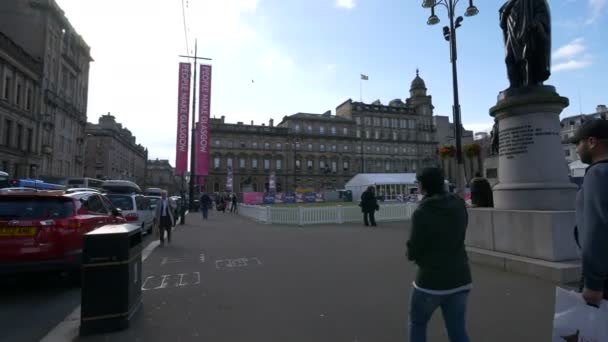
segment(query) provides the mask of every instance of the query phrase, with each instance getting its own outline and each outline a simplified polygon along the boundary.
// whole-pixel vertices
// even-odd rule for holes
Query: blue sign
[[[284,199],[284,203],[296,203],[296,197],[295,193],[286,193]]]
[[[316,194],[314,193],[305,193],[304,196],[304,202],[307,203],[312,203],[316,202]]]
[[[264,200],[264,204],[274,204],[275,202],[275,195],[270,193],[266,194],[264,196],[263,202]]]

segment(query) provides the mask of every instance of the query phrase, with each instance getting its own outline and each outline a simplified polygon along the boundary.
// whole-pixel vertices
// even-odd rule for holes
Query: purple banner
[[[226,183],[226,191],[231,192],[233,191],[233,173],[232,166],[229,165],[228,168]]]
[[[275,171],[271,171],[270,175],[269,176],[269,192],[273,193],[276,192],[276,176]]]
[[[179,70],[178,95],[178,102],[177,129],[175,174],[178,176],[182,176],[187,169],[188,153],[189,125],[190,90],[191,70],[191,63],[179,63]]]
[[[200,65],[200,71],[199,114],[199,124],[197,132],[198,137],[198,141],[196,153],[197,157],[197,175],[208,175],[209,153],[209,141],[210,137],[209,126],[210,112],[211,90],[211,80],[212,70],[211,65]]]

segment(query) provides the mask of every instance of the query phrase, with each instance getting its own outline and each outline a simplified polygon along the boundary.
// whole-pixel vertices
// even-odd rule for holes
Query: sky
[[[110,112],[137,137],[137,142],[149,148],[149,158],[169,159],[174,165],[177,116],[178,63],[186,60],[178,56],[193,52],[196,38],[199,56],[213,58],[211,112],[214,117],[226,116],[226,122],[267,123],[272,117],[277,124],[285,116],[300,112],[323,113],[350,99],[371,102],[378,99],[386,105],[392,99],[409,97],[410,84],[418,67],[433,100],[436,115],[452,116],[452,78],[448,43],[443,39],[442,28],[448,21],[445,7],[436,8],[441,24],[433,26],[425,25],[430,11],[421,7],[421,0],[56,0],[72,24],[90,46],[94,61],[91,65],[89,89],[88,122],[97,122],[100,115]],[[561,117],[594,112],[597,104],[608,104],[608,95],[605,90],[608,72],[608,39],[605,28],[608,23],[608,0],[549,0],[552,10],[553,38],[552,76],[546,84],[554,85],[562,96],[570,97],[570,106],[564,110]],[[501,30],[498,24],[498,10],[504,1],[476,0],[480,15],[466,18],[458,31],[458,79],[464,128],[480,131],[490,130],[493,120],[487,112],[496,102],[498,93],[508,87]],[[463,15],[469,1],[459,0],[456,14]],[[360,81],[361,73],[369,76],[369,81]]]

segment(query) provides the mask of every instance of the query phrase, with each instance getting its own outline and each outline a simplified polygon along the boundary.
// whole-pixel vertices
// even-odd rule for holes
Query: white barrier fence
[[[305,225],[318,224],[326,224],[331,223],[340,224],[348,222],[358,222],[363,220],[363,215],[360,207],[349,205],[345,206],[339,205],[323,207],[280,207],[243,204],[239,206],[238,213],[242,216],[252,219],[256,221],[271,224]],[[376,221],[380,222],[385,221],[402,221],[409,220],[417,205],[414,203],[393,203],[380,205],[380,210],[376,212]]]

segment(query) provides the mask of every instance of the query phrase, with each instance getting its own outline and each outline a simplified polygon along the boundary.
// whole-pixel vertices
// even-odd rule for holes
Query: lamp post
[[[458,81],[457,72],[457,54],[456,29],[460,27],[464,18],[461,16],[455,17],[456,6],[460,0],[423,0],[422,7],[431,9],[431,13],[426,24],[431,25],[435,25],[439,23],[440,19],[435,13],[435,7],[442,5],[446,7],[449,19],[449,26],[443,27],[443,33],[444,37],[450,44],[450,58],[452,66],[453,88],[453,111],[454,133],[456,144],[457,170],[457,191],[462,194],[464,190],[464,164],[462,150],[462,134],[461,111],[459,101]],[[465,12],[465,16],[470,17],[477,15],[479,11],[473,3],[473,0],[469,0],[469,5]]]

